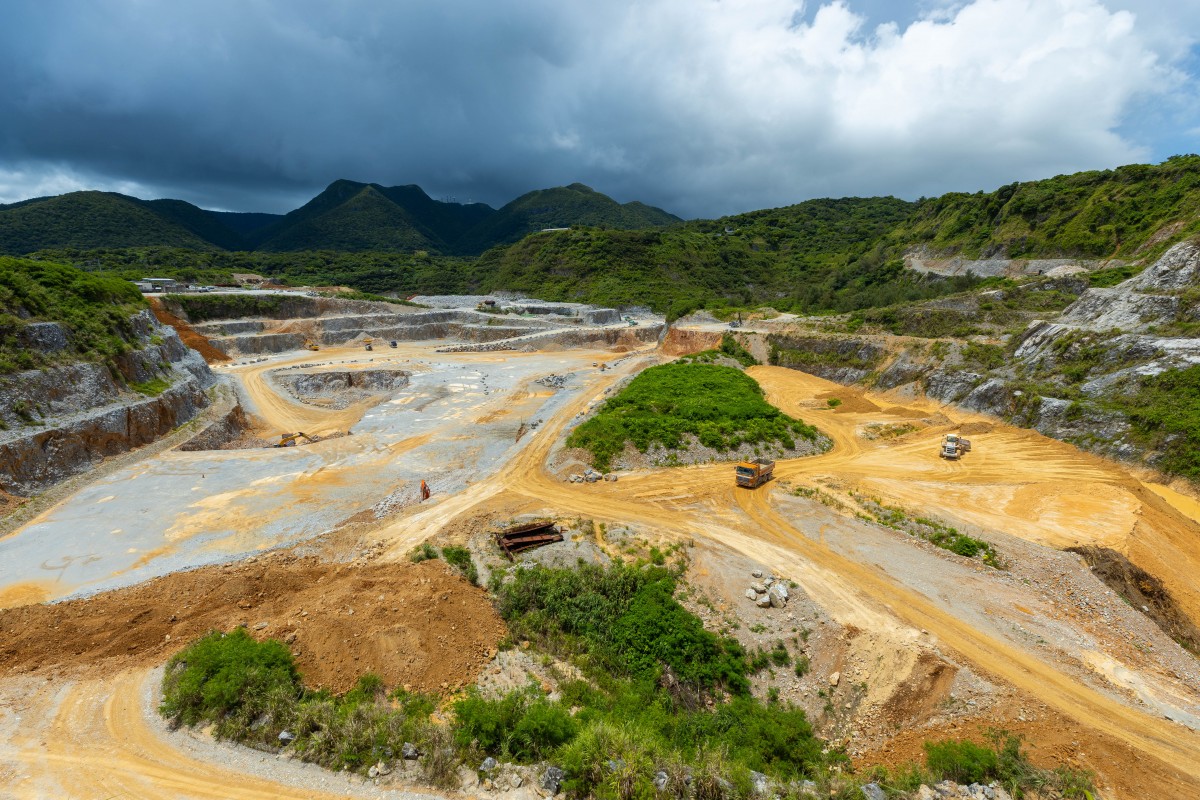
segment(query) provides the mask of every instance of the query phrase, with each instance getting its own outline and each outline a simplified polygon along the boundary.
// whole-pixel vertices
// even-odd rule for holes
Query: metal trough
[[[509,559],[513,560],[513,554],[563,540],[563,535],[557,530],[552,522],[534,522],[513,527],[496,534],[497,543]]]

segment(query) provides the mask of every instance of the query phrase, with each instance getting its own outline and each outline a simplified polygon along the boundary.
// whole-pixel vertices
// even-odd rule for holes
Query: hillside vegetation
[[[0,257],[0,374],[76,360],[104,360],[128,351],[133,335],[129,317],[147,306],[139,291],[125,280],[85,273],[72,267],[55,263]],[[58,322],[67,332],[66,347],[51,351],[30,346],[25,335],[30,325],[39,322]]]
[[[951,194],[914,203],[890,197],[813,200],[787,207],[683,223],[667,213],[636,202],[621,204],[581,184],[531,192],[496,210],[484,205],[434,201],[419,188],[337,181],[303,207],[285,216],[217,214],[177,201],[141,201],[98,193],[78,193],[0,208],[0,246],[16,252],[35,245],[43,254],[133,278],[152,272],[211,283],[227,282],[230,272],[253,271],[290,284],[344,285],[378,294],[518,291],[547,299],[648,306],[673,318],[701,307],[721,313],[763,305],[803,314],[841,313],[932,299],[978,286],[975,276],[944,278],[905,269],[905,255],[917,247],[934,257],[1036,257],[1150,259],[1173,243],[1200,231],[1200,156],[1178,156],[1158,165],[1137,165],[1013,184],[988,193]],[[1117,265],[1106,271],[1108,286],[1128,276],[1135,267]],[[130,215],[128,240],[110,235],[122,213]],[[231,252],[218,249],[240,240],[257,252]],[[68,226],[72,209],[80,215],[77,226]]]
[[[887,235],[887,244],[895,249],[923,244],[940,253],[959,253],[972,257],[999,255],[1014,258],[1056,257],[1127,258],[1158,255],[1170,244],[1200,231],[1200,155],[1176,156],[1158,165],[1130,165],[1111,170],[1084,172],[1037,181],[1012,183],[993,192],[969,194],[952,193],[920,202],[911,216]]]
[[[814,441],[819,437],[816,429],[788,416],[766,402],[758,383],[737,368],[699,363],[673,363],[649,368],[641,373],[623,390],[604,404],[596,415],[578,427],[567,439],[567,446],[584,448],[592,454],[594,467],[607,472],[613,460],[629,443],[645,454],[655,444],[670,451],[687,447],[691,436],[702,445],[720,451],[734,450],[744,443],[793,449],[797,438]]]
[[[22,255],[42,250],[161,247],[182,247],[201,250],[253,250],[269,252],[328,250],[347,252],[379,251],[412,254],[420,251],[473,256],[495,245],[509,243],[541,228],[584,224],[621,228],[645,228],[679,223],[678,217],[638,202],[622,204],[581,184],[529,192],[497,210],[485,204],[433,200],[416,185],[388,187],[339,179],[303,206],[285,215],[207,211],[180,200],[145,201],[113,193],[77,192],[0,206],[0,252]]]

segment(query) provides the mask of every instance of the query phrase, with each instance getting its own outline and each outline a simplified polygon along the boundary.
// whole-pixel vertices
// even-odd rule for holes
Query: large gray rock
[[[67,330],[59,324],[54,322],[36,322],[27,324],[17,332],[17,344],[23,348],[49,354],[55,353],[66,348],[69,344],[69,336]]]
[[[560,791],[565,775],[562,769],[556,766],[549,766],[543,774],[540,783],[541,788],[551,795],[555,795]]]
[[[1136,291],[1169,291],[1183,289],[1200,284],[1200,246],[1191,241],[1178,243],[1171,248],[1156,262],[1138,275],[1123,283],[1118,287]]]

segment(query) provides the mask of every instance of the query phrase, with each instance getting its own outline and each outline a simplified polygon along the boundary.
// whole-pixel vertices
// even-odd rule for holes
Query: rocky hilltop
[[[186,347],[173,329],[160,325],[149,311],[138,312],[130,319],[134,341],[138,346],[106,363],[80,362],[0,376],[0,489],[22,497],[39,492],[68,477],[86,470],[102,459],[151,442],[191,419],[209,403],[207,392],[217,381],[200,355]],[[64,327],[49,321],[25,327],[26,347],[61,350],[72,334]]]

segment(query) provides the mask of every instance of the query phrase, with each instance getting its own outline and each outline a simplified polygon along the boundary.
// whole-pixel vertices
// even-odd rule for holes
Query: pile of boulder
[[[567,375],[561,375],[551,374],[533,381],[536,383],[554,389],[561,389],[565,387],[571,376]]]
[[[602,480],[615,482],[618,478],[615,473],[601,473],[591,468],[589,468],[582,473],[571,474],[568,479],[572,483],[579,483],[583,482],[592,483]]]
[[[746,599],[753,601],[759,608],[781,608],[786,607],[789,596],[789,590],[786,582],[772,575],[764,575],[761,570],[754,570],[751,575],[755,579],[745,591]]]

